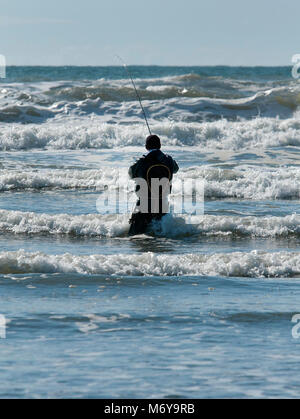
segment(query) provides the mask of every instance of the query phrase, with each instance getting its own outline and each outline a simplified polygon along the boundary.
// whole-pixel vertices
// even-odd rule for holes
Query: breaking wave
[[[204,179],[205,197],[209,199],[224,198],[232,198],[256,200],[291,199],[300,199],[300,168],[282,167],[272,169],[253,167],[225,169],[203,166],[181,170],[175,177],[173,183],[173,195],[181,194],[182,181]],[[61,190],[68,189],[90,189],[102,192],[106,186],[110,189],[114,189],[117,185],[122,188],[133,190],[133,183],[129,180],[126,168],[117,169],[109,167],[105,167],[99,170],[53,169],[32,170],[26,169],[1,169],[0,174],[0,192],[30,189],[34,190],[49,189]],[[192,193],[192,191],[185,190],[185,193]]]
[[[0,252],[0,274],[54,273],[74,273],[88,275],[144,276],[212,276],[235,277],[287,277],[300,276],[300,253],[284,252],[271,253],[254,251],[248,253],[238,252],[231,253],[201,254],[169,255],[146,253],[130,255],[126,254],[78,256],[73,254],[51,255],[40,252],[30,253],[21,250],[14,252]]]
[[[161,137],[164,146],[193,146],[210,150],[241,150],[257,148],[300,146],[300,123],[298,118],[283,120],[268,118],[259,118],[254,120],[234,122],[226,120],[211,122],[198,123],[172,122],[168,121],[152,124],[152,130]],[[111,149],[129,146],[144,146],[145,136],[145,128],[143,124],[137,123],[126,125],[103,123],[94,120],[84,121],[79,119],[75,122],[71,121],[63,123],[36,125],[28,125],[3,126],[0,133],[0,150],[5,151],[41,149],[51,149],[58,150],[67,149],[71,150],[82,149]]]
[[[260,238],[300,236],[300,215],[295,214],[282,217],[270,216],[266,217],[244,216],[246,217],[234,216],[208,215],[193,217],[193,224],[190,224],[187,216],[179,216],[166,215],[161,222],[153,224],[149,231],[150,234],[172,238],[180,238],[188,236],[209,236],[256,237]],[[129,228],[129,215],[125,214],[113,215],[90,214],[86,215],[78,215],[58,214],[52,215],[27,212],[0,210],[0,233],[5,233],[35,235],[68,235],[76,237],[123,237],[127,235]]]
[[[68,169],[62,170],[58,169],[50,170],[31,170],[17,169],[19,170],[3,169],[0,172],[0,192],[11,191],[19,191],[29,189],[33,190],[50,189],[60,190],[73,189],[93,189],[102,191],[106,185],[113,187],[115,186],[117,181],[120,183],[123,179],[124,188],[127,184],[126,180],[127,170],[116,169],[111,168],[100,170],[76,170]]]
[[[144,101],[150,120],[158,122],[167,118],[179,122],[196,122],[215,121],[224,118],[234,121],[241,118],[248,119],[259,117],[266,117],[286,119],[292,117],[300,105],[300,91],[299,84],[293,80],[265,81],[251,81],[212,76],[202,76],[195,74],[184,74],[186,75],[144,79],[135,79],[139,94]],[[142,122],[142,117],[134,89],[128,79],[110,80],[102,78],[98,80],[85,80],[41,82],[26,84],[22,83],[6,84],[0,84],[0,121],[8,123],[40,123],[53,119],[62,119],[97,116],[103,123],[109,119],[115,123],[124,123],[131,118],[134,122]]]

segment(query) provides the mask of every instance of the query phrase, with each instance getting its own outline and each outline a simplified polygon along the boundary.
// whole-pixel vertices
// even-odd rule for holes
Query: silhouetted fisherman
[[[149,224],[154,220],[160,220],[163,216],[169,212],[168,197],[171,191],[171,183],[174,173],[178,172],[179,168],[176,162],[172,157],[165,154],[161,151],[161,142],[159,137],[155,135],[150,135],[146,140],[146,148],[149,152],[129,168],[129,176],[137,182],[136,192],[139,198],[134,212],[130,220],[130,226],[129,235],[144,234]]]

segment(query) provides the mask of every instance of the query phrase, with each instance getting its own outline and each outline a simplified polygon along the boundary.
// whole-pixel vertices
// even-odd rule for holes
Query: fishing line
[[[124,61],[120,56],[116,55],[116,57],[120,60],[126,71],[131,81],[135,91],[137,97],[139,101],[146,124],[150,135],[152,135],[147,118],[145,110],[142,104],[141,98],[138,92],[133,78],[132,75],[129,70],[128,67]]]

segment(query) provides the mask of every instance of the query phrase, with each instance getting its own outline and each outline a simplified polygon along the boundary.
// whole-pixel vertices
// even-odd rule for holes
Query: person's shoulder
[[[129,171],[129,175],[131,178],[135,178],[139,176],[141,170],[145,164],[145,157],[147,156],[141,156],[143,157],[139,158],[130,166]]]
[[[172,168],[173,172],[176,173],[179,169],[178,165],[175,159],[173,159],[173,157],[167,154],[163,155],[165,156],[165,160],[167,165]]]
[[[147,155],[144,155],[138,159],[137,162],[138,163],[142,163],[146,161]]]
[[[165,158],[170,161],[173,161],[174,160],[172,156],[168,154],[164,153],[163,153]]]
[[[143,156],[137,159],[131,167],[131,168],[135,174],[138,173],[139,170],[145,166],[146,162],[146,157],[144,154]]]
[[[146,157],[146,155],[143,155],[143,156],[136,159],[134,164],[137,164],[145,161]]]

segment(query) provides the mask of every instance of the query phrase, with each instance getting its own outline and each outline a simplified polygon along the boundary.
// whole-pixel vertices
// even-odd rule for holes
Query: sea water
[[[105,193],[128,188],[134,201],[134,186],[128,179],[128,167],[143,154],[147,129],[132,86],[122,67],[8,67],[6,79],[0,80],[0,314],[5,317],[5,332],[0,339],[0,398],[42,398],[60,397],[103,398],[299,397],[300,340],[293,319],[300,311],[300,216],[299,211],[300,155],[300,83],[292,78],[290,67],[154,67],[129,67],[145,106],[152,131],[161,137],[163,149],[177,160],[180,170],[173,181],[173,197],[179,197],[182,180],[201,179],[204,183],[204,215],[198,214],[191,225],[187,214],[171,214],[149,229],[146,235],[128,238],[128,213],[107,212],[103,202]]]

